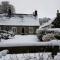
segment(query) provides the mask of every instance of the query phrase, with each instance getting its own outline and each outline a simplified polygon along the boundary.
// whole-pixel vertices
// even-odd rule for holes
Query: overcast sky
[[[41,18],[42,17],[47,17],[54,18],[56,15],[56,10],[59,9],[60,11],[60,0],[0,0],[0,2],[3,1],[8,1],[15,6],[15,9],[17,13],[31,13],[35,10],[39,11],[38,12],[38,16]]]

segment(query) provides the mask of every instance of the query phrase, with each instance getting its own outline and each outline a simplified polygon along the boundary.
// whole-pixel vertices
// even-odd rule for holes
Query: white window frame
[[[29,27],[29,33],[32,34],[33,34],[34,30],[33,27]]]
[[[15,35],[17,32],[17,27],[12,27],[12,31],[14,32]]]

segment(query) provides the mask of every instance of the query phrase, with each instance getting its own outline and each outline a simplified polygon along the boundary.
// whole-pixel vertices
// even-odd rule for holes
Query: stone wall
[[[39,27],[35,27],[31,26],[30,27],[28,26],[24,27],[26,26],[19,26],[21,27],[17,26],[18,27],[12,26],[0,26],[0,30],[6,30],[7,32],[6,27],[8,27],[8,30],[12,31],[16,34],[20,34],[24,35],[31,34],[36,34],[36,29]],[[3,29],[3,27],[4,27],[4,28]]]

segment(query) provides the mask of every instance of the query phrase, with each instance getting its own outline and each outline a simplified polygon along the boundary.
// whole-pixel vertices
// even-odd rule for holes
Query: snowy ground
[[[12,38],[7,40],[1,39],[0,43],[0,47],[8,47],[21,46],[58,46],[59,45],[60,47],[60,40],[53,40],[45,42],[41,42],[40,40],[40,43],[36,35],[16,35]]]
[[[50,52],[45,53],[45,52],[41,53],[31,53],[19,54],[8,54],[5,56],[0,57],[0,60],[60,60],[60,53],[57,53],[57,55],[53,57],[55,58],[53,59]]]
[[[12,38],[7,40],[2,39],[0,43],[0,47],[6,47],[19,46],[36,46],[43,45],[41,46],[49,45],[47,46],[52,45],[59,45],[60,47],[60,40],[53,40],[45,42],[39,42],[39,41],[36,35],[22,35],[24,36],[20,35],[16,35]],[[49,52],[45,53],[47,52],[42,52],[44,53],[30,53],[16,54],[7,54],[5,57],[5,55],[1,57],[1,53],[0,56],[0,60],[56,60],[60,60],[60,53],[56,53],[58,54],[54,57],[54,59],[51,57],[51,53]]]
[[[6,56],[2,56],[0,59],[1,60],[43,60],[41,59],[46,60],[51,58],[51,53],[26,53],[24,54],[7,54]]]

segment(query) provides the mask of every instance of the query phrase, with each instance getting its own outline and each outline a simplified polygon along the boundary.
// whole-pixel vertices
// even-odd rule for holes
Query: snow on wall
[[[40,43],[36,35],[14,35],[16,36],[11,39],[6,40],[2,39],[0,43],[0,47],[9,47],[22,46],[60,46],[60,40],[54,40],[43,42],[40,41]]]

